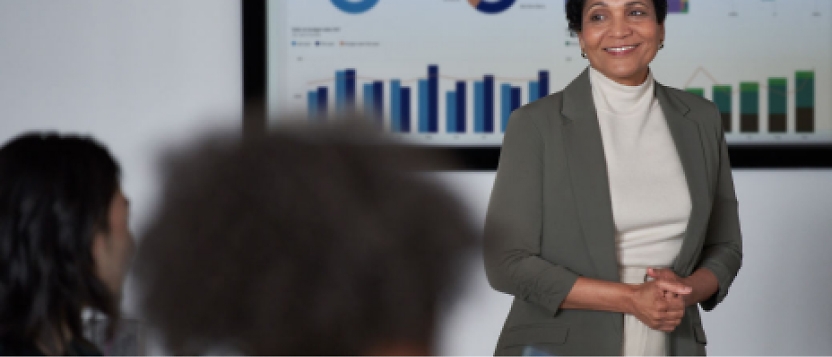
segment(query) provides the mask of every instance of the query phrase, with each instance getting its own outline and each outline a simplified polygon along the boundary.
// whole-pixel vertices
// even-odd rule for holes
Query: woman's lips
[[[636,45],[628,45],[616,47],[608,47],[604,48],[604,51],[614,56],[624,56],[629,54],[633,52],[639,45],[638,44]]]

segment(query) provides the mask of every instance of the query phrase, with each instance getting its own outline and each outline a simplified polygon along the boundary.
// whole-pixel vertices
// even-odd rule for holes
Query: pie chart
[[[497,14],[502,12],[510,8],[517,0],[468,0],[472,7],[473,7],[479,11],[488,14]]]
[[[339,9],[344,12],[351,14],[360,14],[365,12],[369,10],[375,6],[380,0],[331,0],[332,4]]]

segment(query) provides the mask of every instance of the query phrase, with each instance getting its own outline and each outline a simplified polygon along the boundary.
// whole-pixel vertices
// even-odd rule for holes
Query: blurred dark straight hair
[[[84,307],[91,307],[107,315],[115,322],[118,317],[118,308],[113,295],[97,276],[92,251],[93,240],[96,233],[109,231],[108,221],[110,204],[120,185],[120,167],[105,147],[91,138],[75,136],[63,136],[53,133],[28,133],[11,140],[0,149],[0,339],[17,343],[48,348],[45,352],[66,353],[67,331],[75,341],[85,342],[81,314]]]

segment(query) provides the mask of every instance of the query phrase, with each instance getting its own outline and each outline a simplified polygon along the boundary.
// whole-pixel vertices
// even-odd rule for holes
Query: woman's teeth
[[[607,51],[611,52],[618,53],[630,50],[635,48],[637,46],[632,46],[614,47],[606,48]]]

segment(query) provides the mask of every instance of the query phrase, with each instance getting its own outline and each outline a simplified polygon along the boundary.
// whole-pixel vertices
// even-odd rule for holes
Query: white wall
[[[703,321],[709,342],[708,353],[712,355],[832,355],[832,242],[832,170],[776,171],[735,170],[734,177],[740,208],[740,216],[744,241],[744,264],[726,300],[714,310],[703,314]],[[440,343],[440,353],[450,355],[491,355],[511,302],[511,297],[494,291],[487,284],[480,257],[472,261],[462,299],[446,322]],[[482,228],[494,176],[491,172],[454,172],[436,174],[437,178],[447,183],[467,204],[473,222]]]
[[[138,233],[146,222],[158,190],[157,158],[165,148],[189,139],[199,132],[224,127],[239,131],[241,126],[241,34],[240,5],[238,0],[66,0],[1,0],[0,5],[0,143],[28,130],[47,130],[91,134],[108,146],[122,165],[124,190],[131,200],[133,229]]]
[[[239,130],[241,106],[240,4],[238,0],[78,0],[62,1],[40,0],[2,0],[0,4],[0,143],[27,130],[53,130],[91,134],[107,145],[123,165],[125,188],[133,203],[134,222],[143,222],[156,187],[155,161],[160,149],[191,136],[208,126],[226,125]]]

